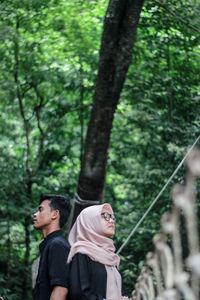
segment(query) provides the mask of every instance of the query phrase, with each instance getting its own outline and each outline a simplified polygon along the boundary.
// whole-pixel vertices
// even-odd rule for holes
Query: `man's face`
[[[51,224],[54,211],[52,211],[50,205],[49,206],[50,202],[49,200],[44,200],[40,205],[38,210],[34,215],[34,219],[33,224],[34,222],[34,228],[37,229],[42,229],[49,226]]]

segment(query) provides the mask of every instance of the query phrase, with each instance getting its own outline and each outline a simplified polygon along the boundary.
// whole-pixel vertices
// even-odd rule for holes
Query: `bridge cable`
[[[132,236],[133,236],[137,229],[140,225],[147,215],[159,198],[166,188],[178,171],[183,164],[186,159],[199,140],[200,138],[200,134],[194,143],[188,151],[173,173],[168,180],[159,193],[151,204],[142,217],[138,222],[131,232],[130,233],[124,242],[118,250],[117,253],[118,255],[126,245]]]

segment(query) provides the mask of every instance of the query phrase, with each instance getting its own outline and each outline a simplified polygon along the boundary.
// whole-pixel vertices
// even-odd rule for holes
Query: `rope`
[[[175,170],[166,183],[161,190],[152,203],[146,211],[142,217],[138,222],[131,232],[130,233],[124,242],[119,249],[118,248],[117,254],[119,254],[128,242],[135,232],[139,226],[145,218],[154,205],[157,201],[161,195],[178,171],[188,156],[199,140],[200,138],[200,134],[194,143],[188,151],[185,156],[179,164]]]
[[[98,205],[99,203],[99,201],[97,200],[87,200],[80,198],[80,197],[76,191],[75,193],[75,197],[74,202],[80,205]]]

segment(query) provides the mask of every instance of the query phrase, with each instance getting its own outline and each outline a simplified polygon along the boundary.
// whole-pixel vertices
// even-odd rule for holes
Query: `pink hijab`
[[[101,205],[96,205],[88,207],[82,210],[72,228],[69,234],[68,240],[71,246],[70,252],[68,258],[68,262],[70,262],[76,253],[80,253],[88,255],[92,260],[97,261],[105,265],[110,266],[118,266],[120,261],[119,256],[115,253],[115,249],[113,241],[109,238],[103,235],[101,227],[101,223],[100,221],[102,209],[105,207],[109,207],[109,211],[112,210],[111,206],[107,203]]]

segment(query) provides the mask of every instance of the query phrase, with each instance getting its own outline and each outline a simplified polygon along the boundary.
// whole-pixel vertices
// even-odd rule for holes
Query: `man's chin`
[[[33,224],[34,229],[40,229],[40,228],[37,224]]]

